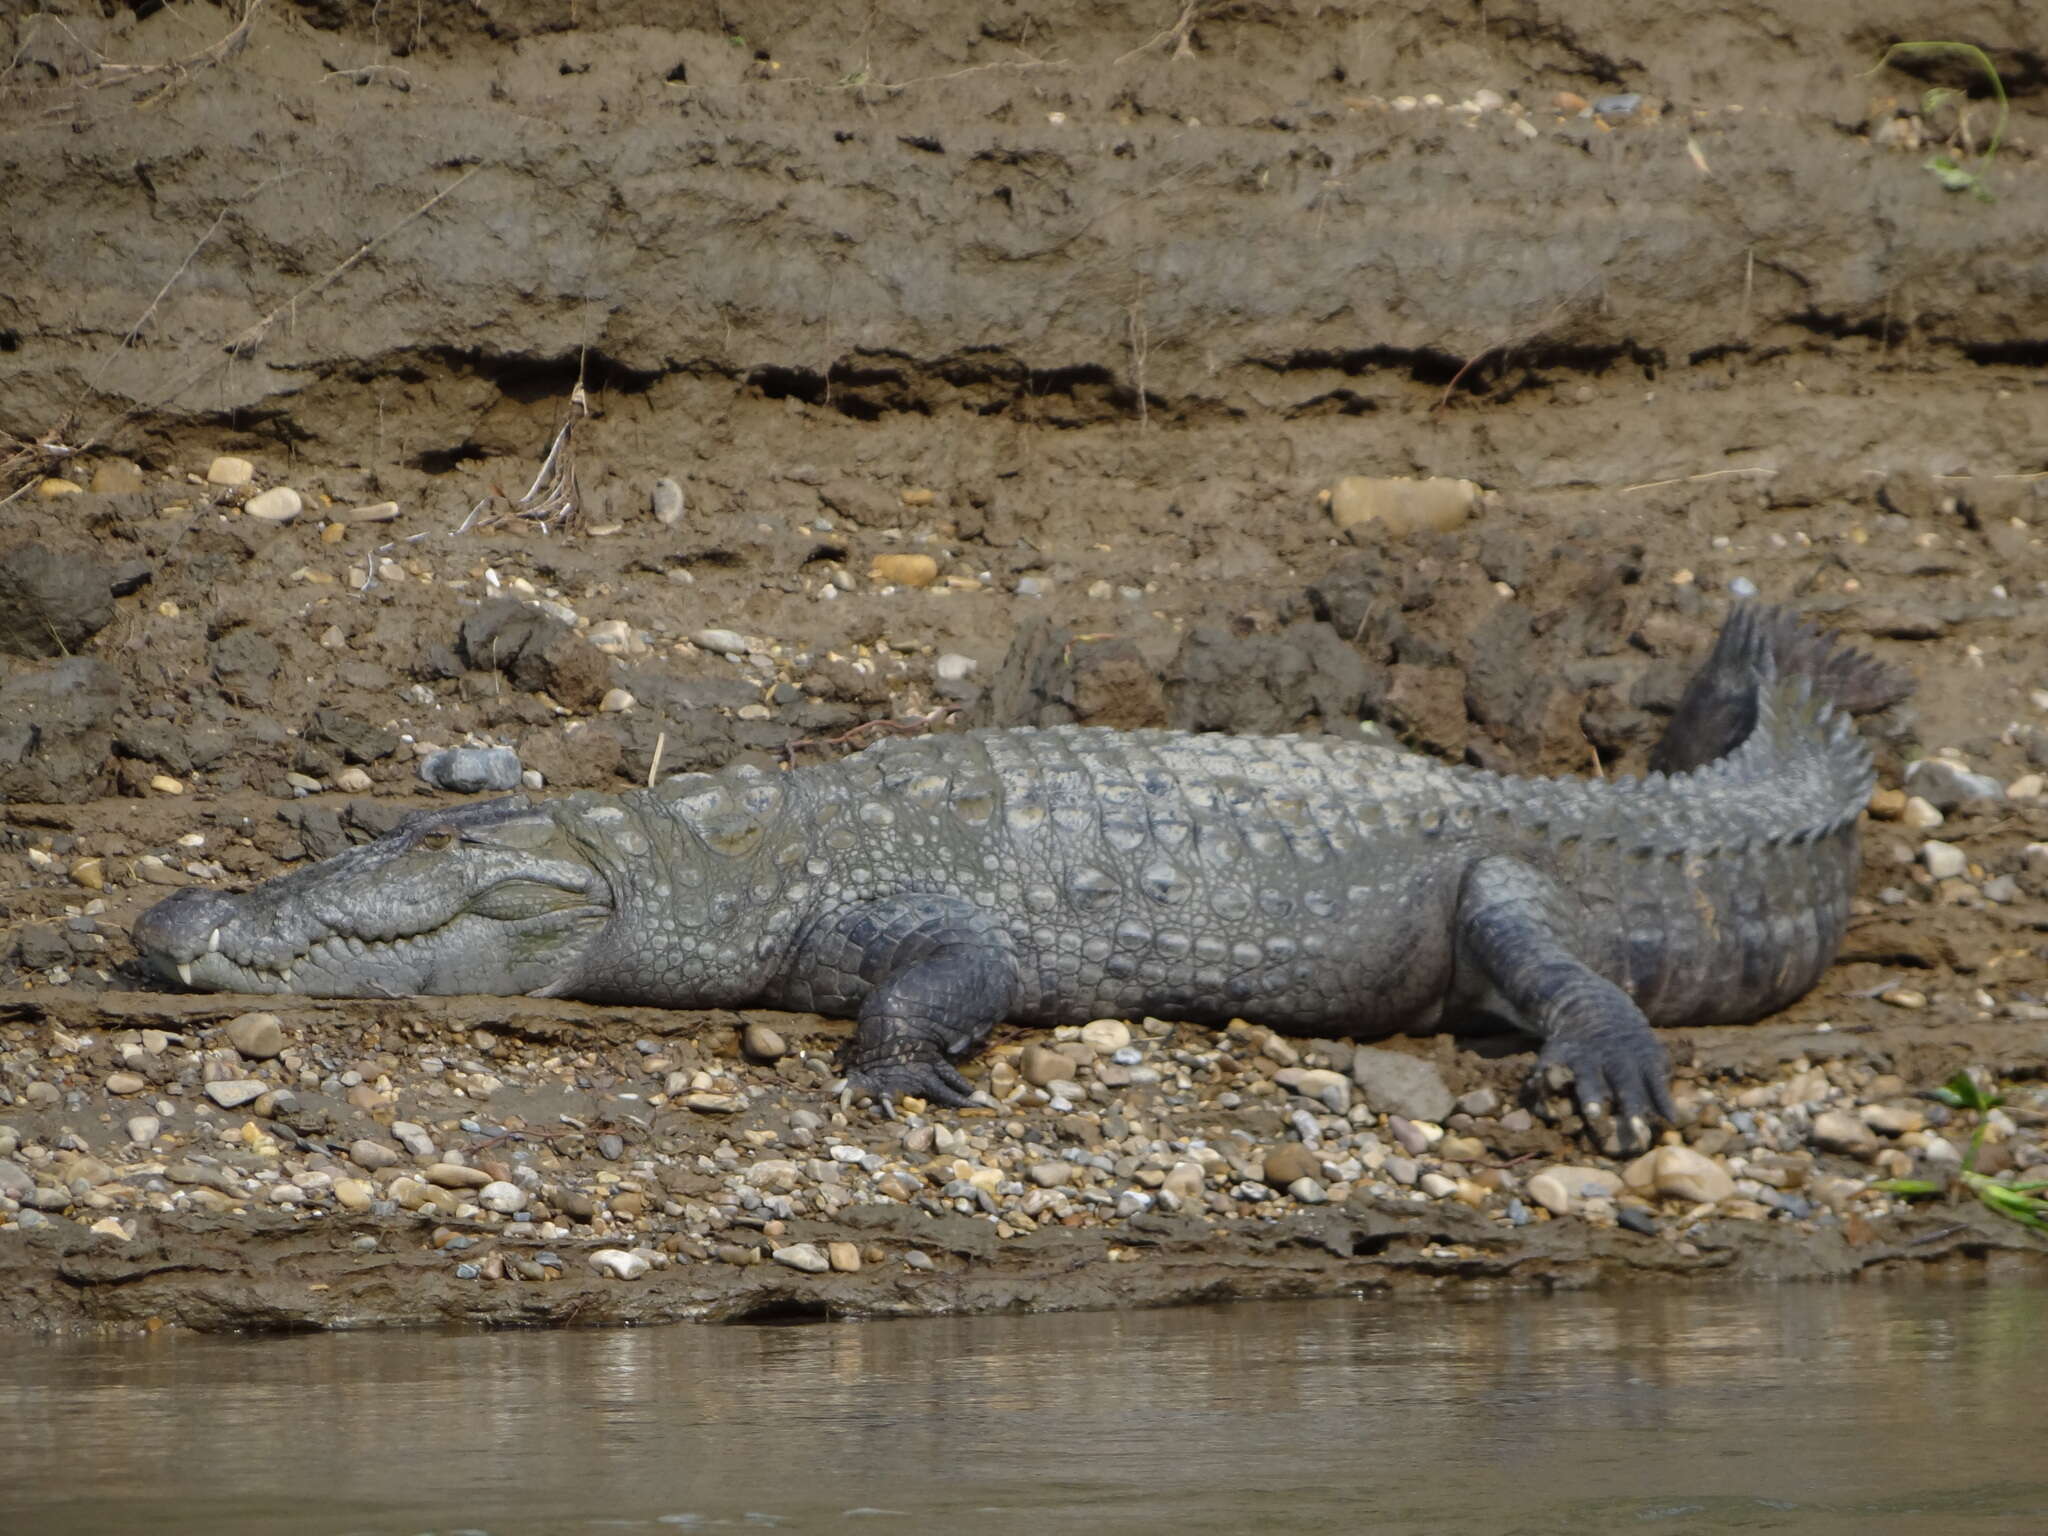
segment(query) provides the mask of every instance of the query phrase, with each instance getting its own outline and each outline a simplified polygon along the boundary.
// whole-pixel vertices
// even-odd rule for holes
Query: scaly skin
[[[1856,824],[1873,779],[1868,750],[1807,675],[1778,678],[1769,651],[1841,659],[1785,615],[1738,609],[1709,668],[1748,679],[1674,721],[1667,756],[1702,755],[1701,731],[1728,739],[1701,768],[1634,781],[1537,780],[1498,776],[1333,737],[1250,738],[1072,728],[979,732],[886,742],[844,760],[770,777],[741,767],[613,797],[582,793],[536,805],[517,798],[416,815],[387,837],[239,895],[180,890],[137,922],[136,944],[160,974],[195,988],[333,996],[481,992],[698,1007],[763,1004],[860,1018],[848,1065],[854,1091],[964,1102],[970,1089],[955,1067],[1004,1018],[1046,1025],[1144,1013],[1370,1036],[1431,1024],[1449,1011],[1496,1010],[1543,1039],[1538,1075],[1571,1083],[1590,1121],[1614,1114],[1631,1143],[1671,1109],[1665,1053],[1648,1025],[1744,1021],[1778,1009],[1811,987],[1839,947],[1857,866]]]

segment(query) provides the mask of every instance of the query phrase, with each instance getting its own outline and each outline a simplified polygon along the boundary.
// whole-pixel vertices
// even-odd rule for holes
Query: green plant
[[[1976,1114],[1977,1122],[1955,1181],[1994,1213],[2039,1231],[2048,1232],[2048,1197],[2039,1192],[2048,1190],[2048,1180],[2008,1184],[1975,1169],[1987,1129],[1989,1112],[2005,1102],[2003,1097],[1980,1084],[1969,1071],[1959,1071],[1930,1096],[1952,1108]],[[1915,1199],[1947,1193],[1952,1184],[1921,1179],[1892,1179],[1875,1182],[1871,1187],[1883,1192]]]
[[[1958,54],[1980,66],[1989,80],[1997,106],[1997,114],[1986,150],[1975,169],[1969,168],[1947,154],[1936,154],[1922,164],[1933,175],[1947,191],[1967,191],[1984,202],[1995,200],[1984,182],[2002,142],[2009,117],[2009,104],[2002,81],[1988,54],[1978,45],[1953,41],[1919,41],[1899,43],[1889,46],[1871,73],[1882,69],[1898,56]],[[1953,88],[1933,88],[1923,97],[1923,113],[1930,113],[1964,95]]]

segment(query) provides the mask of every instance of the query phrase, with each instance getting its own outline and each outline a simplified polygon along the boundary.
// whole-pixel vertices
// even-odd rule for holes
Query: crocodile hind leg
[[[978,1048],[1012,1007],[1018,991],[1017,966],[1007,933],[982,910],[955,897],[912,895],[863,904],[838,913],[807,937],[794,972],[805,980],[784,988],[781,999],[790,1006],[834,1014],[857,1013],[860,1026],[842,1056],[849,1098],[870,1097],[891,1113],[894,1099],[910,1094],[953,1107],[976,1102],[972,1087],[951,1063]]]
[[[1462,884],[1456,918],[1459,955],[1473,962],[1494,991],[1511,1006],[1520,1024],[1544,1039],[1531,1085],[1555,1092],[1568,1078],[1582,1115],[1595,1127],[1612,1114],[1615,1140],[1625,1149],[1647,1144],[1651,1114],[1675,1121],[1666,1051],[1639,1007],[1621,988],[1592,969],[1574,948],[1566,898],[1550,879],[1534,867],[1508,856],[1491,856],[1475,862]]]

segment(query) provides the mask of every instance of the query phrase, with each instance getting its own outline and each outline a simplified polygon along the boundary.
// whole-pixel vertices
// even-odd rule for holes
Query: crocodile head
[[[387,836],[237,895],[196,888],[181,889],[143,914],[133,929],[143,961],[163,979],[201,990],[334,996],[402,996],[412,994],[562,994],[577,985],[586,958],[614,913],[613,889],[583,843],[544,809],[515,798],[413,815]]]

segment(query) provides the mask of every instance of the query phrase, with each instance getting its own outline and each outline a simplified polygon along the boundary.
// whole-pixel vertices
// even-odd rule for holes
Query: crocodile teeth
[[[190,962],[179,962],[176,967],[179,976],[182,983],[188,986],[193,985],[193,979],[192,966]]]
[[[209,952],[217,952],[221,949],[222,939],[220,927],[216,927],[211,932],[209,939]]]

